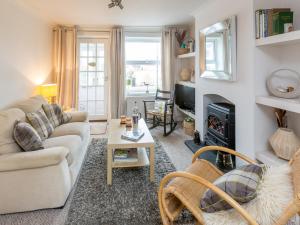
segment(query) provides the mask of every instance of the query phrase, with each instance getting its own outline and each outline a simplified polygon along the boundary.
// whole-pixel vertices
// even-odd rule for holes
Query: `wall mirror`
[[[234,16],[223,21],[217,23],[200,31],[200,70],[201,77],[205,78],[222,80],[235,81],[236,79],[236,45],[237,40],[236,35],[236,21],[238,17]]]

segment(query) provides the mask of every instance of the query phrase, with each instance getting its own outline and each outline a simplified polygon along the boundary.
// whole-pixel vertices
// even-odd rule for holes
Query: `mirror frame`
[[[200,76],[201,78],[212,79],[230,81],[236,81],[237,53],[237,16],[233,16],[231,17],[226,19],[211,26],[207,27],[204,29],[200,30]],[[231,74],[227,73],[224,71],[210,71],[206,70],[206,43],[205,43],[207,35],[213,33],[211,30],[216,30],[220,23],[221,23],[227,20],[230,20],[231,27],[230,31],[231,35],[231,50],[230,48],[231,54]]]

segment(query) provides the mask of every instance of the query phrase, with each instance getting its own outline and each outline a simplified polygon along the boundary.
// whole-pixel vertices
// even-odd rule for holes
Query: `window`
[[[161,85],[161,36],[151,37],[146,37],[144,36],[140,37],[126,36],[125,41],[125,51],[126,73],[126,95],[141,95],[149,93],[156,93],[157,87]]]

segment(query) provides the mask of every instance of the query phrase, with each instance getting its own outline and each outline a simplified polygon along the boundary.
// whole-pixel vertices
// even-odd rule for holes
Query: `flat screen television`
[[[181,108],[181,109],[188,110],[192,112],[195,112],[195,88],[190,87],[179,84],[176,84],[175,87],[175,104]]]

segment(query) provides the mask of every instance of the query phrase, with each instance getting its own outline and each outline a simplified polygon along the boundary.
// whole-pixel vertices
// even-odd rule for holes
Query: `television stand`
[[[179,111],[188,116],[194,119],[195,119],[195,114],[190,111],[182,109],[177,105],[176,106],[176,107]]]

